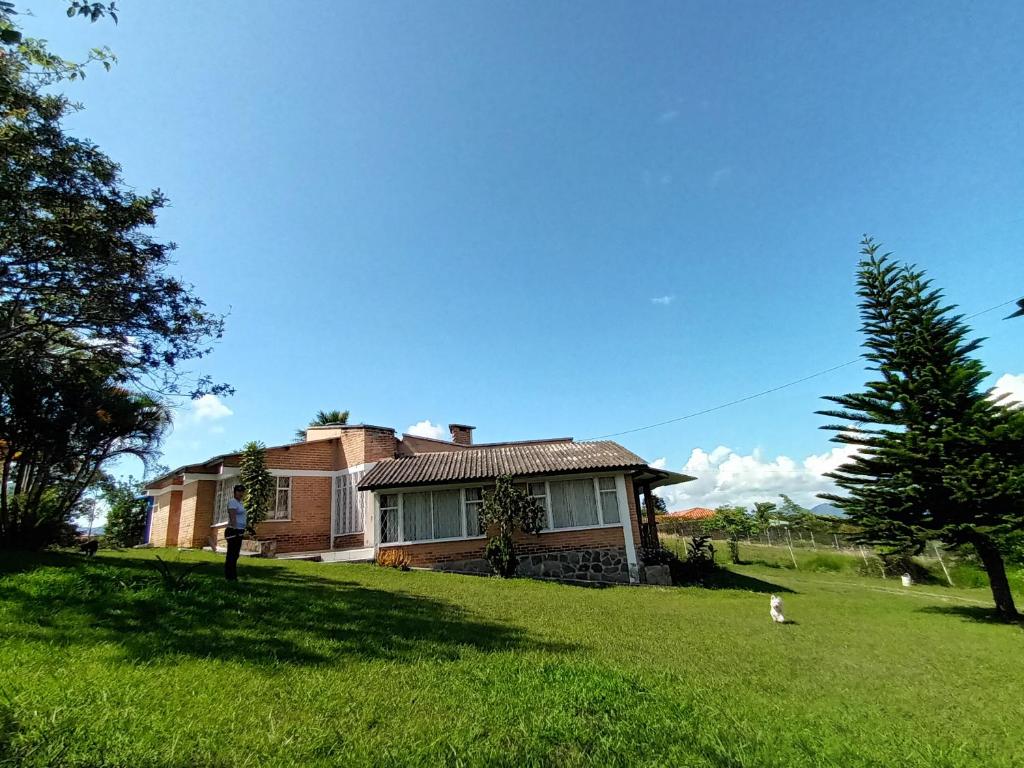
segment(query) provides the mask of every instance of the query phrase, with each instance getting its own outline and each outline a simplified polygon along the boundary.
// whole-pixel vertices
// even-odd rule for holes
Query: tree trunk
[[[1020,619],[1013,598],[1001,553],[991,538],[984,534],[975,533],[970,537],[970,541],[974,546],[982,562],[988,577],[997,612],[1001,618],[1007,621],[1015,621]]]

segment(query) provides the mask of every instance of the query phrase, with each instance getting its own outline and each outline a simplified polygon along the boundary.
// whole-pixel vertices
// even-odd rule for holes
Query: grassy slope
[[[865,550],[867,561],[855,550],[844,550],[839,552],[826,546],[813,549],[808,546],[794,546],[792,551],[784,546],[769,546],[743,541],[740,545],[740,559],[748,564],[793,570],[795,558],[798,570],[813,572],[868,576],[882,580],[879,558],[869,549]],[[978,566],[956,559],[948,553],[945,557],[945,564],[954,584],[959,587],[988,587],[987,576]],[[933,557],[919,557],[914,559],[927,573],[927,584],[947,586],[946,576],[938,560]],[[686,557],[687,537],[661,536],[664,545],[673,550],[682,557]],[[716,557],[719,562],[728,562],[728,543],[723,540],[715,540]],[[1019,583],[1024,583],[1024,569],[1008,564],[1007,568],[1010,579]],[[887,573],[885,578],[898,581],[899,573]]]
[[[234,588],[218,579],[218,562],[210,555],[163,553],[180,564],[199,563],[189,592],[167,594],[150,564],[154,553],[101,555],[89,564],[65,555],[3,557],[0,607],[0,764],[37,765],[623,765],[794,766],[798,765],[1007,766],[1024,764],[1022,630],[983,621],[988,591],[921,587],[906,594],[890,582],[757,566],[739,566],[731,583],[747,589],[585,589],[546,583],[390,571],[369,566],[242,560],[243,583]],[[791,625],[775,626],[768,619],[768,591],[783,592]]]

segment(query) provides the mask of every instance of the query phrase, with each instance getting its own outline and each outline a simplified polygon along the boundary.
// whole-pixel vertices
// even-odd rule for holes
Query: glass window
[[[267,517],[268,520],[290,520],[290,496],[291,490],[290,477],[276,477],[275,493],[271,498],[270,508]]]
[[[436,491],[432,493],[433,517],[433,539],[463,537],[463,521],[461,511],[461,492],[457,490]]]
[[[334,529],[336,534],[345,534],[362,532],[364,528],[364,516],[363,512],[368,492],[358,490],[358,485],[365,472],[358,472],[340,476],[334,477]]]
[[[554,481],[549,483],[551,494],[551,509],[553,528],[592,526],[599,524],[597,501],[595,497],[594,484],[591,478],[576,480]]]
[[[484,488],[467,488],[464,490],[465,500],[466,535],[471,537],[483,534],[479,517],[484,501]]]
[[[217,484],[214,504],[213,525],[224,524],[228,522],[228,514],[227,507],[228,503],[233,496],[233,487],[237,482],[237,478],[231,477],[220,480]]]
[[[398,494],[386,494],[380,496],[379,503],[381,539],[382,542],[394,542],[399,540]]]
[[[433,538],[432,532],[430,492],[402,493],[402,508],[403,536],[405,541],[411,541],[428,540]]]
[[[602,521],[605,525],[620,522],[618,500],[615,479],[614,477],[603,477],[598,479],[598,492],[601,510]]]
[[[546,510],[547,506],[547,499],[546,482],[532,482],[528,484],[527,493],[529,496],[536,500],[539,505]]]

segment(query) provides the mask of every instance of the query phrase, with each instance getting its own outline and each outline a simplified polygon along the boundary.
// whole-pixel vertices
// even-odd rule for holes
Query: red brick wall
[[[198,492],[198,483],[193,482],[187,485],[181,493],[181,502],[177,535],[174,545],[181,547],[191,547],[195,531],[196,504]]]
[[[177,546],[182,497],[182,491],[171,491],[163,496],[168,498],[168,507],[165,539],[155,546]]]
[[[349,534],[341,535],[335,537],[334,546],[335,549],[343,549],[364,548],[364,533]]]
[[[514,537],[518,554],[522,555],[610,547],[624,547],[624,540],[622,527],[612,527],[571,531],[559,531],[534,535],[518,533]],[[380,549],[389,548],[401,549],[409,559],[411,566],[428,566],[438,563],[466,560],[482,557],[487,539],[476,540],[397,545],[380,544]]]
[[[419,453],[425,453],[461,451],[468,449],[466,445],[457,445],[452,443],[435,440],[421,438],[413,435],[403,435],[399,448],[403,455],[413,455]]]
[[[152,513],[149,542],[153,547],[175,546],[177,542],[177,534],[176,529],[178,522],[177,517],[173,521],[176,530],[169,536],[169,532],[171,520],[171,499],[172,493],[168,492],[155,497]],[[146,487],[150,489],[157,490],[173,485],[182,485],[185,477],[181,474],[164,478],[159,482]],[[180,504],[180,492],[177,492],[179,499]]]
[[[166,539],[170,500],[169,494],[164,494],[154,498],[151,522],[149,542],[153,547],[162,547],[166,545]]]
[[[261,540],[277,540],[277,552],[293,552],[330,549],[332,481],[330,477],[308,477],[292,476],[291,481],[291,521],[265,521],[256,528],[257,538]]]
[[[333,471],[396,456],[396,441],[394,431],[374,428],[345,429],[340,436],[267,449],[267,465],[269,469]],[[292,476],[291,521],[267,521],[259,525],[256,532],[258,539],[276,540],[279,553],[330,549],[332,479],[328,477],[310,477]],[[363,547],[364,533],[338,537],[336,547]],[[211,520],[215,482],[211,481],[210,516],[206,519]],[[237,461],[230,457],[224,461],[225,466],[237,466]],[[224,539],[221,531],[217,539]]]
[[[280,447],[268,448],[266,452],[266,460],[268,468],[275,469],[296,469],[329,471],[337,468],[339,440],[335,439],[328,439]]]
[[[375,429],[363,429],[362,432],[364,437],[362,461],[354,462],[345,466],[351,466],[359,464],[378,461],[395,457],[397,441],[393,432],[389,430]]]
[[[196,488],[195,495],[194,526],[191,541],[181,545],[199,548],[207,545],[212,521],[216,487],[216,481],[208,480],[201,480],[193,483],[186,488],[186,493],[191,486]]]

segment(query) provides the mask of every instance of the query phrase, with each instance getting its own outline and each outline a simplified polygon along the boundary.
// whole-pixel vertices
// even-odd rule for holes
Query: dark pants
[[[225,579],[233,581],[237,580],[237,562],[239,558],[242,541],[243,530],[227,527],[225,533],[227,552],[225,563]]]

